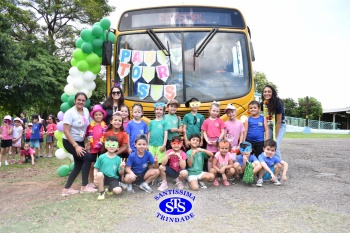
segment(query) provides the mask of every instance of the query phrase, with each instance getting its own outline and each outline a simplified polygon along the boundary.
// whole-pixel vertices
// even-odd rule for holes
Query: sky
[[[251,32],[256,61],[252,62],[254,71],[265,73],[267,79],[278,87],[279,98],[292,98],[297,102],[298,98],[303,98],[307,96],[316,98],[322,105],[323,109],[345,108],[350,106],[349,90],[348,81],[350,77],[349,69],[350,65],[350,1],[346,0],[228,0],[215,1],[211,0],[152,0],[147,6],[156,6],[162,4],[189,4],[218,5],[234,7],[241,11]],[[108,17],[111,21],[111,27],[115,28],[121,14],[124,10],[146,6],[140,4],[129,6],[131,0],[110,0],[110,4],[116,7],[116,11]]]

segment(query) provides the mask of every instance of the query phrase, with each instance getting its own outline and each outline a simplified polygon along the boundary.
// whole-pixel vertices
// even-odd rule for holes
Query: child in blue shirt
[[[153,158],[153,155],[147,150],[148,144],[147,140],[147,136],[143,134],[136,136],[134,145],[136,149],[136,151],[130,154],[126,164],[126,173],[124,181],[127,185],[127,189],[129,192],[133,192],[132,183],[138,184],[141,189],[148,193],[154,192],[148,184],[158,177],[159,173],[157,157]]]
[[[32,117],[33,124],[31,129],[30,144],[30,148],[34,148],[35,150],[35,157],[37,158],[39,153],[38,152],[38,151],[40,147],[40,130],[42,126],[43,125],[39,122],[42,122],[40,118],[39,120],[39,115],[37,114],[33,114]]]
[[[128,135],[129,147],[128,152],[129,154],[136,151],[134,144],[135,139],[138,135],[142,134],[146,134],[148,133],[148,129],[147,124],[143,121],[141,119],[143,115],[143,108],[141,104],[139,103],[135,103],[132,107],[132,111],[133,119],[129,121],[129,122],[125,130]]]
[[[263,180],[269,180],[269,179],[277,186],[281,185],[280,181],[278,179],[279,176],[282,169],[283,169],[282,177],[282,181],[287,181],[287,177],[286,174],[288,170],[288,163],[287,163],[279,158],[276,154],[277,142],[271,139],[269,139],[265,141],[264,146],[264,152],[259,156],[259,160],[261,164],[262,168],[259,172],[258,175],[259,179],[256,185],[256,186],[261,187],[263,183]]]

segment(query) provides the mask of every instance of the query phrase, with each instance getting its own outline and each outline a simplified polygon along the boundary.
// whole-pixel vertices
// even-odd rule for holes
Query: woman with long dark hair
[[[102,105],[103,109],[107,112],[107,116],[104,119],[104,121],[108,124],[110,123],[110,119],[112,115],[116,112],[120,111],[121,106],[124,105],[124,95],[123,91],[119,85],[114,85],[111,89],[110,93],[106,100]]]

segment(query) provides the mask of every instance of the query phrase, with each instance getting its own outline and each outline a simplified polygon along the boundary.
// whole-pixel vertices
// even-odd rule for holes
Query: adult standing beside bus
[[[107,112],[106,118],[105,116],[104,121],[108,124],[110,124],[110,121],[111,117],[115,112],[120,111],[121,106],[124,105],[124,94],[120,86],[116,86],[116,84],[111,90],[109,95],[106,100],[102,105],[103,109]]]
[[[63,130],[64,134],[63,139],[63,146],[69,153],[73,155],[74,161],[74,168],[71,172],[69,176],[66,184],[62,192],[62,196],[65,196],[79,193],[79,191],[71,188],[71,186],[78,175],[82,170],[82,184],[80,192],[83,193],[89,193],[96,192],[97,190],[87,185],[91,162],[92,158],[89,152],[85,149],[84,142],[86,130],[89,124],[89,113],[88,109],[84,107],[87,99],[86,93],[79,92],[75,95],[74,106],[65,112],[63,122]]]
[[[262,108],[264,113],[264,117],[265,117],[268,123],[269,135],[270,139],[276,140],[277,144],[276,155],[281,159],[281,155],[280,148],[281,142],[286,131],[285,114],[284,108],[282,100],[278,96],[277,91],[270,85],[266,85],[262,91]]]

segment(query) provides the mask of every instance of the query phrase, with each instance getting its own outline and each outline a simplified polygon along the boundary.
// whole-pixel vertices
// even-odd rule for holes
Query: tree
[[[322,116],[323,111],[321,102],[319,102],[316,98],[312,97],[309,97],[309,103],[308,116],[310,120],[318,120],[320,116]],[[296,117],[303,118],[307,117],[306,116],[306,97],[302,98],[298,98],[298,106],[296,110]]]
[[[297,111],[298,103],[294,101],[295,100],[291,98],[287,98],[282,100],[284,104],[285,112],[285,114],[286,116],[295,117],[297,116]]]
[[[277,86],[273,83],[268,81],[265,74],[257,71],[258,72],[254,72],[254,78],[255,88],[255,92],[260,93],[262,93],[263,88],[267,85],[269,85],[273,86],[276,90],[278,93],[278,89]]]

